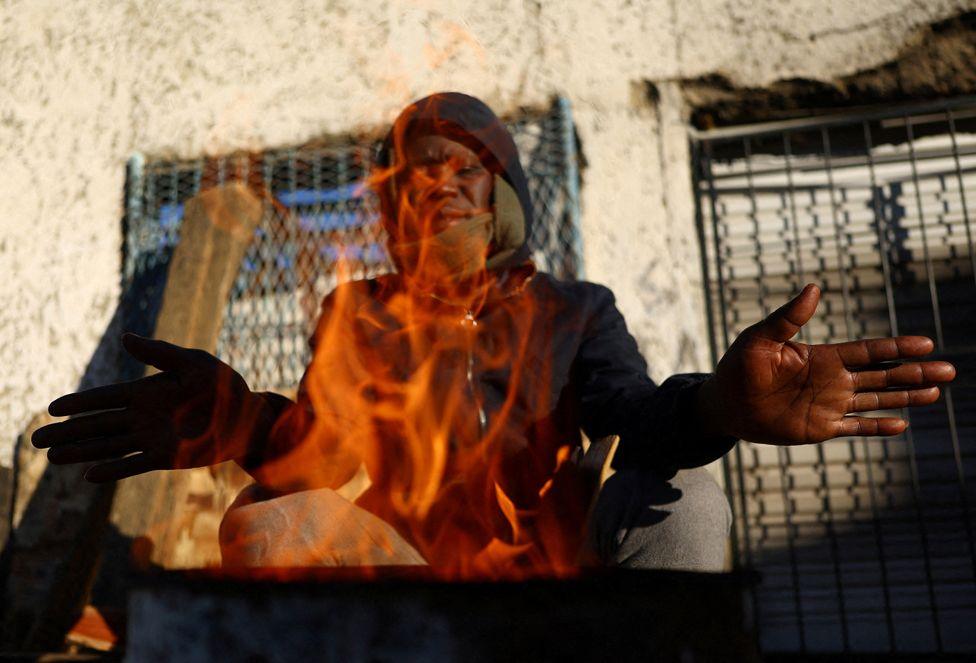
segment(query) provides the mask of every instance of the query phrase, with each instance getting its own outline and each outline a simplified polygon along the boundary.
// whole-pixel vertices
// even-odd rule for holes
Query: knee
[[[223,566],[228,567],[277,567],[333,565],[332,548],[326,545],[331,540],[333,531],[340,530],[347,512],[355,507],[329,489],[283,494],[268,492],[256,484],[244,488],[225,513],[220,525],[218,536]]]
[[[287,520],[261,488],[255,483],[244,488],[226,511],[221,521],[218,532],[218,542],[220,547],[223,567],[234,567],[270,566],[275,564],[268,562],[272,555],[275,541],[288,526]]]
[[[425,564],[423,557],[387,523],[342,497],[336,491],[325,488],[286,494],[271,495],[256,487],[246,489],[229,508],[220,526],[219,539],[224,567],[364,566]]]
[[[727,496],[710,472],[703,467],[679,471],[669,482],[682,492],[682,497],[677,504],[674,512],[688,529],[694,529],[696,523],[709,535],[727,539],[730,533],[733,515]]]
[[[716,561],[711,565],[715,571],[727,570],[730,562],[730,537],[734,516],[729,500],[725,491],[718,483],[711,473],[703,468],[687,471],[693,474],[691,480],[697,487],[688,491],[695,496],[694,514],[702,514],[700,537],[709,542],[716,555]]]
[[[726,496],[713,477],[703,468],[679,471],[672,479],[664,480],[651,472],[631,471],[617,473],[606,482],[598,499],[591,524],[591,542],[603,563],[632,568],[659,568],[704,571],[722,571],[725,567],[726,547],[732,520],[732,513]]]

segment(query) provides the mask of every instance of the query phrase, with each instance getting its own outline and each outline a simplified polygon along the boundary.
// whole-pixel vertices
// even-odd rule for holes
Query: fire
[[[302,388],[312,412],[297,412],[294,420],[279,424],[279,436],[308,428],[300,443],[264,470],[266,483],[303,488],[322,486],[339,487],[364,465],[372,484],[356,502],[402,534],[437,571],[450,578],[571,572],[569,560],[552,557],[535,530],[540,524],[537,511],[519,507],[504,487],[512,482],[503,465],[505,437],[517,391],[510,387],[498,412],[482,426],[468,369],[469,362],[484,370],[508,364],[516,381],[524,366],[523,347],[496,348],[489,354],[479,346],[477,330],[463,311],[423,301],[415,292],[394,293],[385,308],[390,317],[380,320],[359,309],[362,303],[354,286],[338,287],[315,338],[315,352]],[[363,325],[384,331],[379,345],[364,345],[354,330]],[[371,536],[363,536],[359,558],[372,560],[377,542]],[[330,549],[339,533],[324,532],[325,540],[307,542],[315,549]],[[553,489],[552,476],[536,492],[540,500]],[[559,449],[558,469],[569,456],[569,446]],[[298,518],[322,518],[325,514],[307,513]]]
[[[313,342],[314,353],[299,392],[299,401],[276,425],[270,444],[286,450],[260,468],[260,483],[290,491],[339,488],[364,468],[371,484],[362,493],[337,502],[330,495],[326,513],[318,510],[323,504],[311,498],[282,515],[298,533],[290,537],[297,545],[271,558],[285,567],[327,563],[373,565],[426,562],[437,576],[450,579],[568,575],[575,572],[588,500],[569,462],[574,439],[546,450],[526,448],[523,428],[554,410],[556,396],[549,387],[551,368],[527,352],[532,330],[483,328],[482,318],[500,310],[523,325],[536,318],[539,301],[503,290],[499,274],[485,268],[493,245],[487,241],[475,255],[475,268],[458,277],[457,265],[448,269],[441,238],[459,222],[445,222],[443,206],[434,193],[465,165],[453,157],[434,173],[406,168],[404,126],[394,126],[391,165],[375,170],[368,184],[397,203],[395,210],[385,209],[388,232],[410,240],[411,250],[400,254],[396,280],[344,283],[326,299]],[[238,532],[236,546],[274,545],[257,529]],[[491,210],[473,209],[461,219],[479,237],[479,219]]]

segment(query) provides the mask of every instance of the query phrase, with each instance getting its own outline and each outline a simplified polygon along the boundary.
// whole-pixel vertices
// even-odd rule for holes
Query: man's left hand
[[[940,392],[938,384],[950,382],[956,375],[955,367],[944,361],[906,361],[930,354],[935,344],[925,336],[905,336],[816,345],[803,344],[791,340],[812,317],[820,300],[820,289],[810,283],[798,296],[758,323],[743,331],[718,363],[714,376],[699,389],[698,404],[703,427],[708,433],[730,435],[754,442],[787,445],[815,443],[842,436],[890,436],[903,432],[909,423],[900,417],[864,417],[861,413],[930,404],[938,400]]]

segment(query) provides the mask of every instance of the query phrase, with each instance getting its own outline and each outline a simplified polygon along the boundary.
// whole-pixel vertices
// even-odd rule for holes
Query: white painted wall
[[[758,85],[788,77],[826,78],[850,73],[893,57],[914,28],[976,6],[974,0],[752,1],[687,0],[546,2],[419,0],[305,2],[297,0],[223,2],[181,0],[165,3],[104,0],[6,0],[0,3],[0,420],[0,463],[9,464],[13,438],[53,397],[74,389],[109,321],[119,292],[122,197],[125,160],[136,150],[152,156],[183,156],[295,144],[324,134],[373,129],[389,121],[406,102],[433,91],[456,88],[481,97],[501,114],[524,106],[543,106],[555,92],[571,99],[588,163],[582,194],[585,259],[588,278],[611,286],[657,377],[708,366],[683,108],[673,80],[717,71],[742,84]],[[641,92],[645,79],[659,84],[661,102],[651,106]]]

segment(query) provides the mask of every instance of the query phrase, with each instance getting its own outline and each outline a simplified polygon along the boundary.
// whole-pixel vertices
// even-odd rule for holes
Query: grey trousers
[[[704,467],[680,471],[672,478],[666,480],[652,472],[631,470],[617,472],[605,481],[592,511],[587,539],[590,550],[602,564],[615,567],[649,569],[667,569],[718,572],[725,569],[726,546],[732,521],[732,513],[726,496],[710,473]]]
[[[683,470],[667,481],[650,472],[622,471],[607,479],[598,495],[588,525],[586,558],[608,566],[713,571],[723,571],[731,514],[725,495],[705,469]],[[225,567],[425,564],[420,554],[383,521],[329,489],[300,492],[267,499],[255,485],[245,489],[225,515],[220,530],[220,543]]]

